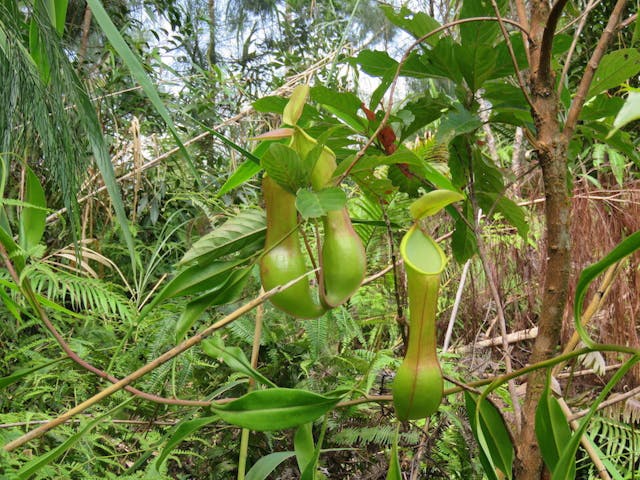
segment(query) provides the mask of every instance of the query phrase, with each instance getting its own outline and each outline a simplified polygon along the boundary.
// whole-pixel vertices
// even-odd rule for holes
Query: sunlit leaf
[[[223,256],[238,252],[249,246],[262,243],[266,230],[266,219],[264,211],[254,208],[241,210],[236,216],[230,218],[224,223],[199,239],[185,254],[178,265],[185,265],[195,262],[199,264],[209,263]]]
[[[603,56],[598,66],[586,97],[587,99],[604,91],[619,86],[635,75],[640,71],[640,52],[635,48],[627,48],[611,52]]]
[[[28,252],[39,243],[44,233],[47,211],[45,193],[38,178],[30,168],[26,167],[26,177],[25,202],[28,206],[23,207],[20,218],[19,235],[21,247]]]
[[[624,104],[618,113],[613,124],[613,130],[608,134],[608,138],[613,136],[616,131],[633,121],[634,121],[640,118],[640,91],[631,91],[628,96]]]
[[[309,85],[298,85],[293,91],[283,111],[283,123],[291,126],[296,125],[301,116],[309,94]]]
[[[415,220],[434,215],[450,204],[464,199],[465,197],[461,194],[457,192],[449,190],[435,190],[427,193],[412,203],[409,208],[411,216]]]

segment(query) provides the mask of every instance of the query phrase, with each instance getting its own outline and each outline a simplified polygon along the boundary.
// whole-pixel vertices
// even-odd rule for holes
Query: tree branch
[[[602,0],[591,0],[583,13],[580,17],[580,22],[574,34],[573,39],[566,58],[560,78],[558,79],[557,94],[560,98],[564,84],[564,82],[571,64],[571,60],[581,33],[586,23],[589,12]]]
[[[539,78],[542,82],[547,82],[551,76],[551,57],[553,41],[557,25],[563,10],[568,0],[557,0],[551,9],[544,29],[540,51],[539,62],[537,71]]]

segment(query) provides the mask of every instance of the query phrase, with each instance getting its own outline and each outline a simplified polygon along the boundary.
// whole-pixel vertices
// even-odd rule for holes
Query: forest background
[[[0,270],[0,474],[3,478],[362,479],[635,478],[640,467],[637,396],[640,391],[639,288],[640,202],[637,123],[640,113],[637,4],[625,0],[517,0],[376,2],[372,0],[297,1],[269,0],[198,1],[0,0],[0,255],[4,269]],[[293,185],[310,251],[322,234],[321,221],[337,200],[313,189],[295,172],[301,158],[287,157],[288,169],[272,159],[283,125],[302,129],[336,154],[339,192],[367,255],[367,277],[347,302],[312,320],[295,319],[272,306],[262,289],[258,267],[267,229],[261,183],[262,170]],[[444,379],[444,401],[430,418],[401,423],[395,417],[390,386],[406,352],[412,322],[400,240],[417,223],[437,241],[450,259],[441,276],[435,339]],[[427,218],[415,211],[433,190],[456,192],[461,199]],[[293,118],[284,106],[300,84],[312,87]]]

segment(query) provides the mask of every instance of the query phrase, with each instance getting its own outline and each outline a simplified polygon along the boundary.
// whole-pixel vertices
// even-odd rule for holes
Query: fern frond
[[[35,292],[61,304],[65,304],[76,310],[83,312],[90,312],[100,317],[120,318],[124,324],[130,324],[135,314],[133,305],[123,294],[121,289],[117,286],[99,279],[77,276],[62,270],[54,269],[42,263],[38,263],[29,266],[29,277],[33,288]]]

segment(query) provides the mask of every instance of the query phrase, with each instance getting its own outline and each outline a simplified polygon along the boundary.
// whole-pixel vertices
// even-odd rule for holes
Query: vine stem
[[[53,428],[65,422],[95,404],[123,388],[199,343],[209,335],[231,323],[263,303],[272,296],[285,290],[316,271],[312,270],[286,284],[270,290],[260,295],[197,334],[189,338],[142,367],[61,415],[45,424],[4,445],[2,449],[9,452],[42,435]]]

